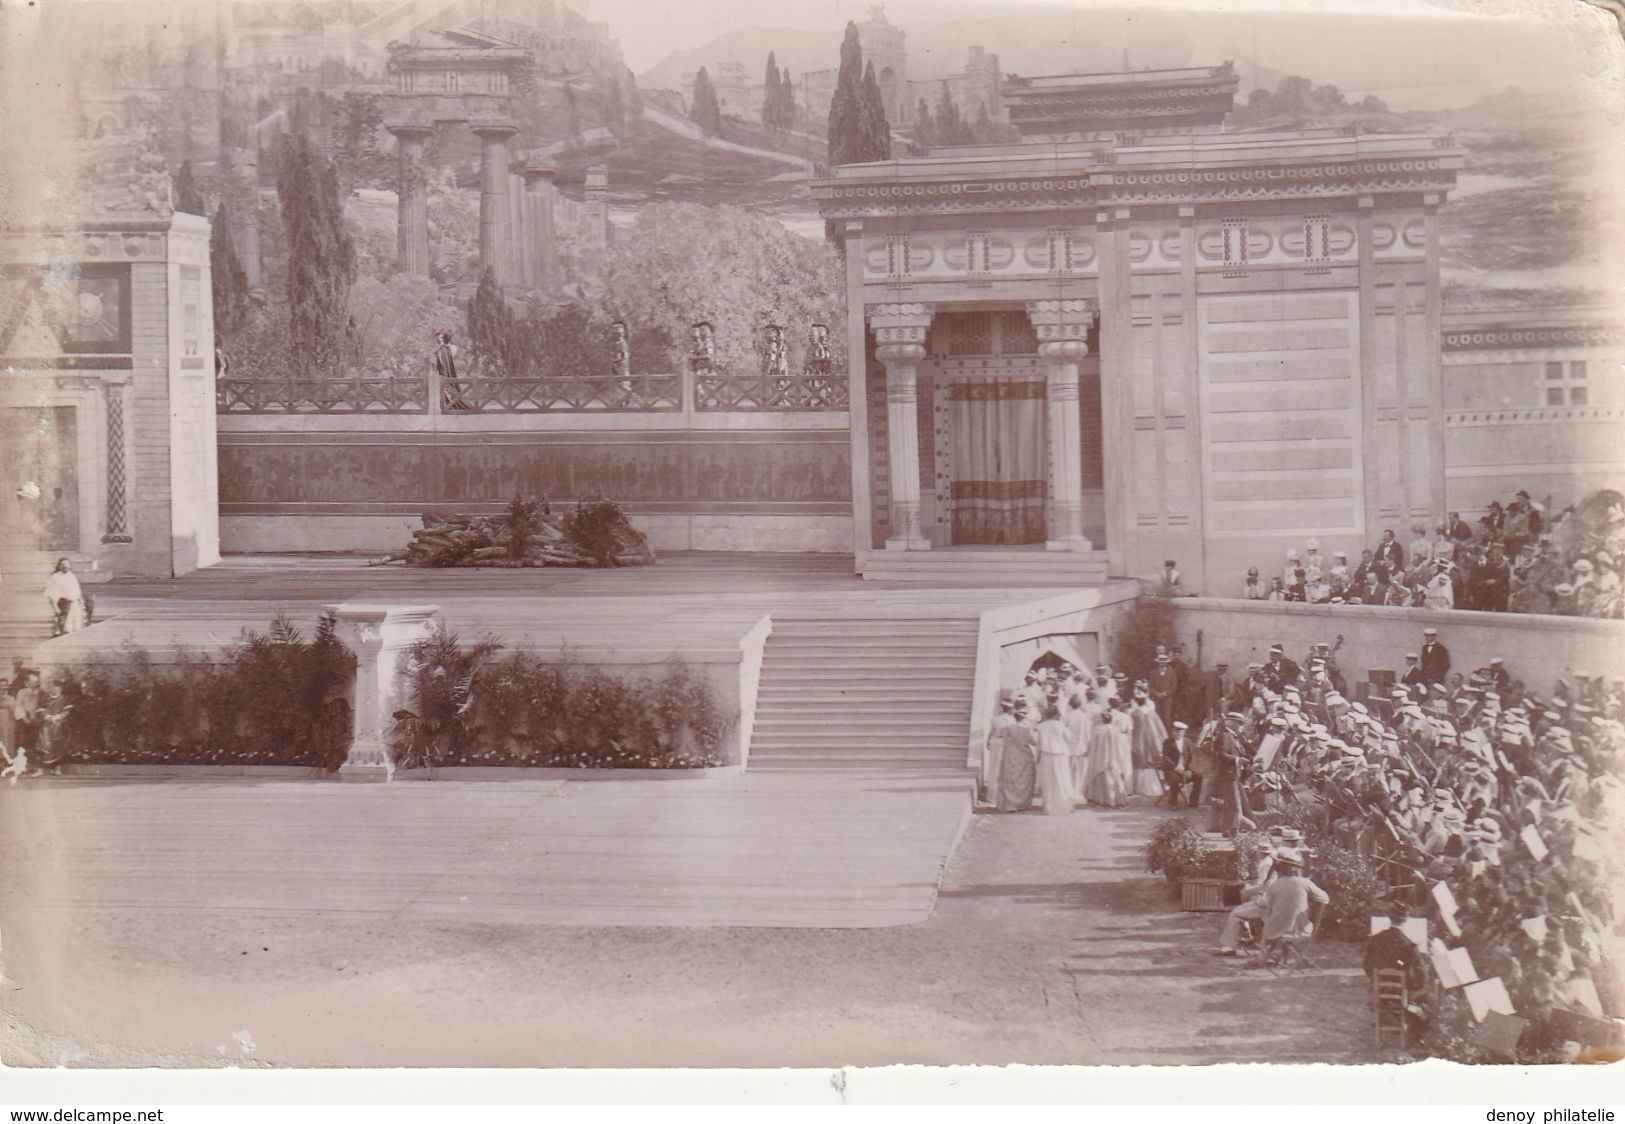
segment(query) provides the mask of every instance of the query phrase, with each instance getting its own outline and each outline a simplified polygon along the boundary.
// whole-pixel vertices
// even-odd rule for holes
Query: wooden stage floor
[[[121,579],[96,587],[98,625],[47,646],[48,663],[63,664],[90,652],[114,650],[127,641],[149,648],[176,645],[204,651],[231,643],[246,628],[263,631],[279,612],[309,627],[324,605],[351,600],[438,605],[448,629],[467,641],[487,632],[510,644],[547,648],[566,643],[581,658],[623,661],[661,660],[678,651],[695,657],[737,655],[739,639],[767,613],[788,611],[879,616],[964,617],[1001,604],[1038,599],[1067,590],[1028,587],[937,589],[917,583],[868,582],[856,576],[850,555],[699,553],[665,554],[655,566],[605,570],[559,569],[429,569],[369,566],[365,555],[229,556],[219,565],[176,579]]]

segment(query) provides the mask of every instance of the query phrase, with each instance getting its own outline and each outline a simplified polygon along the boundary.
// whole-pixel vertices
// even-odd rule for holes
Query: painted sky
[[[937,25],[937,41],[956,23],[965,28],[964,44],[979,43],[1000,54],[1010,71],[1036,72],[1020,65],[1024,55],[1051,66],[1058,46],[1070,43],[1084,61],[1104,43],[1180,44],[1195,64],[1233,57],[1246,85],[1253,70],[1301,73],[1356,94],[1377,93],[1397,108],[1461,105],[1513,85],[1532,92],[1578,92],[1612,82],[1608,96],[1619,98],[1621,62],[1617,43],[1608,57],[1605,17],[1579,0],[1330,0],[1283,3],[1258,0],[1139,0],[1131,7],[1109,0],[888,0],[886,17],[923,40],[926,24]],[[643,74],[674,52],[700,47],[719,35],[747,28],[779,28],[839,33],[847,20],[867,17],[868,0],[591,0],[591,18],[609,23],[633,72]]]

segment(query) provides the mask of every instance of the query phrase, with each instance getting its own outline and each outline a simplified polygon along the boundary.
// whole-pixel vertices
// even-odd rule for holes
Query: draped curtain
[[[959,379],[952,383],[949,394],[953,444],[952,537],[953,544],[1019,545],[1043,541],[1046,535],[1045,504],[1045,383],[1042,377]]]

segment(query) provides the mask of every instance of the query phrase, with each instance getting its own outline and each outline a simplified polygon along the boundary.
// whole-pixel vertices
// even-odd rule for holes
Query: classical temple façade
[[[1381,528],[1441,517],[1446,503],[1438,221],[1463,155],[1451,136],[1359,134],[1351,128],[1241,134],[1221,131],[1238,85],[1230,64],[1219,67],[1012,79],[1004,98],[1023,141],[836,168],[813,192],[844,241],[849,300],[849,362],[865,383],[853,388],[851,436],[856,559],[864,573],[896,575],[957,565],[1071,571],[1077,578],[1154,573],[1170,557],[1194,580],[1269,564],[1313,536],[1326,552],[1365,546]]]

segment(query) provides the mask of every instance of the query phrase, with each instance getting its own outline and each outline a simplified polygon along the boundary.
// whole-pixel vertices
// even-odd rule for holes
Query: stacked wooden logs
[[[527,519],[528,529],[522,548],[517,553],[511,547],[510,514],[479,515],[469,514],[423,514],[423,528],[416,530],[406,548],[372,563],[378,565],[401,562],[414,567],[494,567],[510,568],[556,566],[590,567],[605,564],[620,566],[652,564],[656,559],[644,536],[625,522],[616,530],[616,551],[604,564],[569,535],[565,515],[537,514]]]

